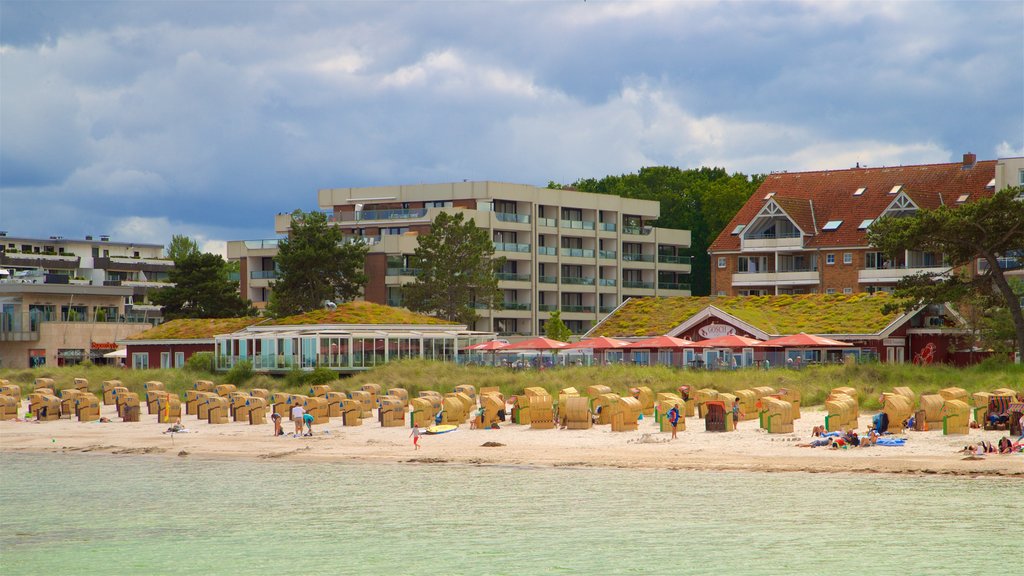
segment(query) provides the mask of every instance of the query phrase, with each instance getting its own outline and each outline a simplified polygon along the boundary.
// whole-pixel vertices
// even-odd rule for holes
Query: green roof
[[[215,335],[235,332],[260,321],[264,319],[257,317],[242,317],[240,318],[191,319],[179,319],[166,322],[149,330],[130,336],[125,340],[165,340],[188,339],[212,339]]]
[[[267,321],[264,326],[283,325],[342,324],[371,325],[399,325],[403,324],[412,325],[454,325],[455,323],[430,316],[414,313],[406,309],[391,307],[364,301],[354,301],[339,305],[335,310],[324,309]]]
[[[883,305],[892,300],[888,294],[880,292],[875,294],[829,295],[818,294],[740,297],[689,297],[633,298],[601,322],[591,331],[590,336],[626,337],[645,337],[665,334],[708,306],[713,306],[770,334],[785,335],[803,332],[814,334],[873,334],[879,332],[901,315],[899,311],[887,314],[882,312]]]

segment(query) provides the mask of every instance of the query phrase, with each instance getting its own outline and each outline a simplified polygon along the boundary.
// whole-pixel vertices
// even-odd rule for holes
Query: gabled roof
[[[205,319],[180,319],[167,321],[149,330],[131,336],[125,339],[126,341],[147,340],[184,340],[205,339],[212,340],[215,335],[237,331],[265,320],[261,317],[252,317]]]
[[[392,307],[365,301],[353,301],[339,305],[333,310],[328,309],[318,310],[268,321],[261,326],[317,325],[330,324],[361,325],[456,325],[456,323],[421,314],[414,313],[406,309]]]
[[[901,312],[883,313],[881,307],[891,299],[886,293],[859,293],[850,295],[828,295],[818,294],[751,297],[691,297],[635,298],[628,301],[589,332],[587,336],[632,337],[646,337],[674,333],[681,324],[706,308],[713,307],[771,335],[785,335],[806,332],[812,334],[875,334],[881,332],[902,316]]]
[[[858,224],[865,220],[878,218],[897,195],[889,193],[897,185],[922,209],[936,208],[941,205],[957,205],[956,200],[964,194],[968,194],[968,202],[991,196],[993,192],[987,185],[995,176],[995,160],[977,162],[969,167],[956,163],[791,173],[778,173],[767,176],[757,192],[753,194],[710,246],[709,251],[714,252],[740,250],[740,238],[731,234],[737,225],[748,225],[769,200],[775,200],[805,233],[819,232],[813,237],[804,239],[806,247],[866,246],[866,230],[858,230]],[[829,220],[842,220],[843,224],[834,231],[820,231]],[[859,188],[867,188],[861,195],[854,195]],[[811,225],[811,206],[813,206],[813,225]],[[768,201],[764,197],[774,192]]]

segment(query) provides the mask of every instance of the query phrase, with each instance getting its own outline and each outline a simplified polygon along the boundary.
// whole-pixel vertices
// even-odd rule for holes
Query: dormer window
[[[835,230],[839,228],[843,222],[842,220],[831,220],[826,223],[822,229],[824,231],[830,231]]]
[[[919,209],[906,194],[899,194],[883,213],[883,216],[893,216],[898,217],[911,215]]]

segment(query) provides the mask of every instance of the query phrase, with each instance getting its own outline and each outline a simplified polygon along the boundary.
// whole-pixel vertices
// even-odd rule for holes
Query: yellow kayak
[[[458,427],[454,425],[437,425],[426,428],[426,434],[436,435],[437,434],[441,434],[457,430]]]

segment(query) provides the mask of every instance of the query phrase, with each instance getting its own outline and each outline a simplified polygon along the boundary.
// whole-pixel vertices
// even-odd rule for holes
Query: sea
[[[0,454],[0,575],[220,574],[243,575],[578,575],[652,574],[835,575],[1021,574],[1024,569],[1021,536],[1024,519],[1024,481],[1004,478],[853,474],[723,472],[403,463],[323,463],[277,460],[204,460],[193,457],[129,456],[85,454]]]

